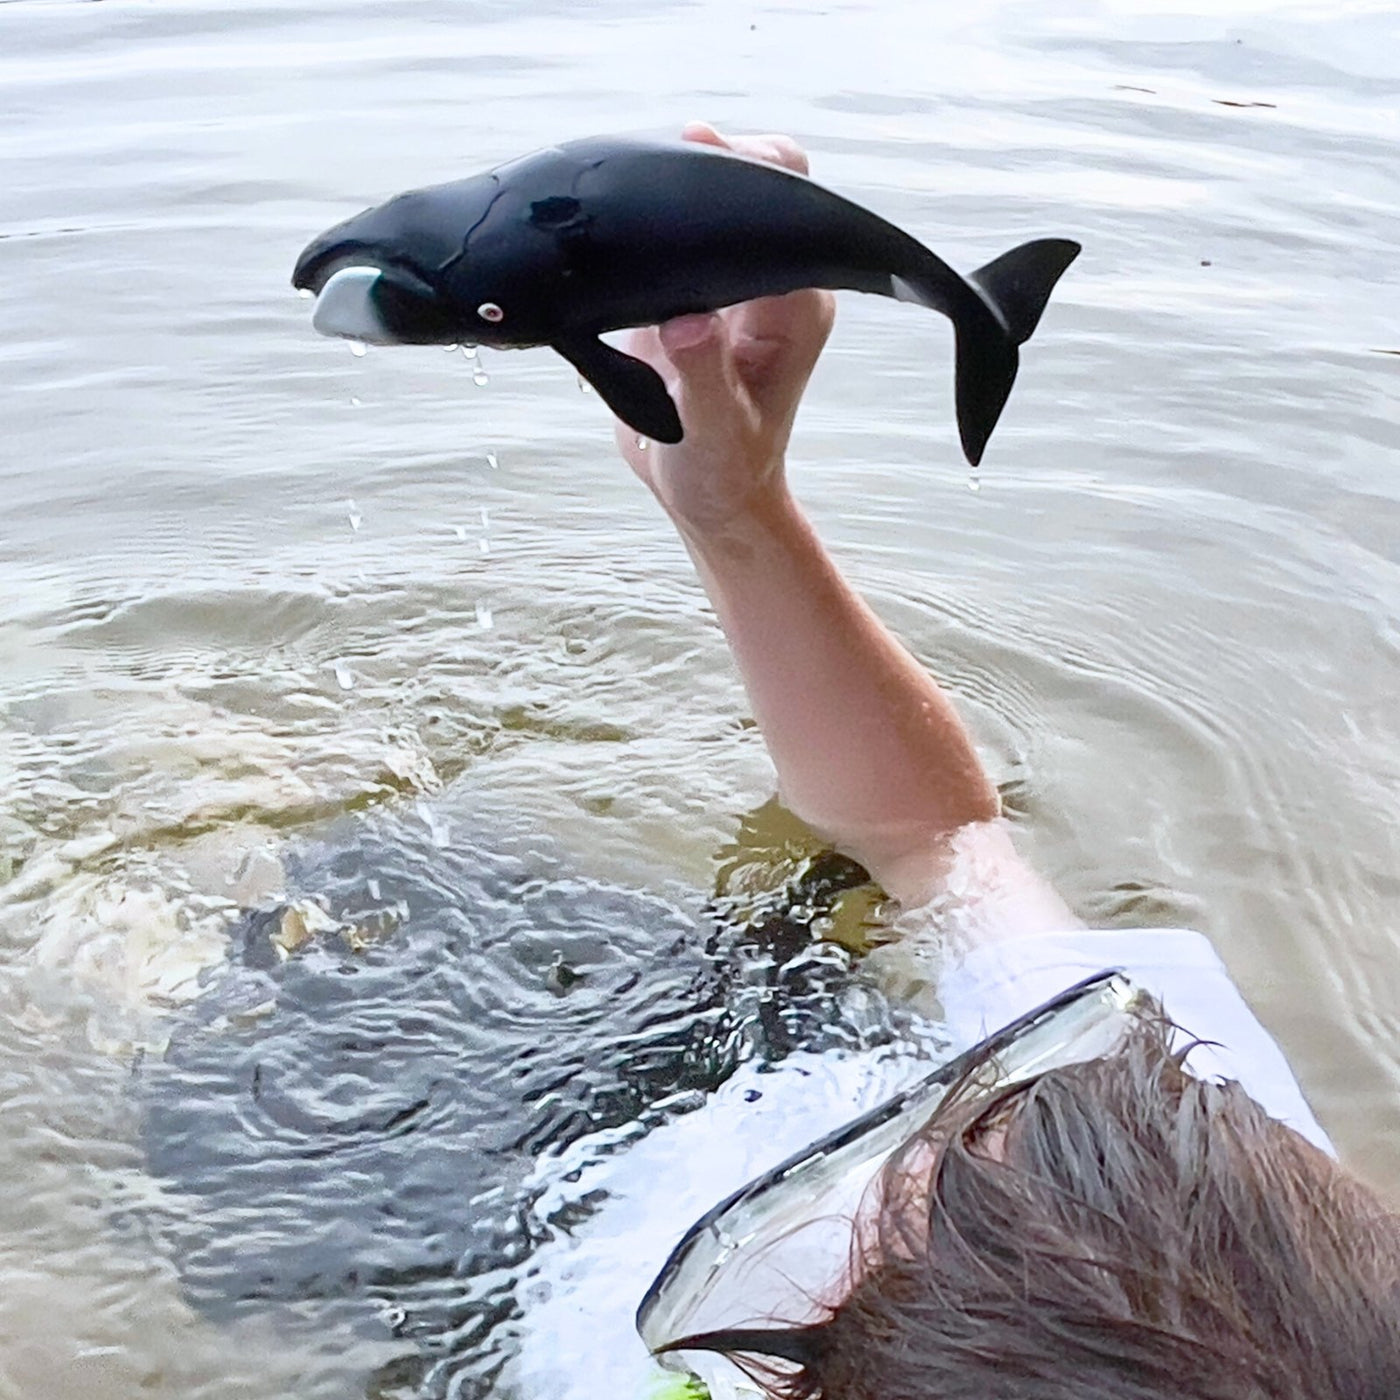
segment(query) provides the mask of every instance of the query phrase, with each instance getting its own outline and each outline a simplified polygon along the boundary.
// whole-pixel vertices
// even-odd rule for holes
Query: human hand
[[[657,369],[678,405],[686,436],[680,444],[640,443],[633,429],[619,424],[616,435],[623,457],[685,533],[716,531],[784,488],[784,456],[801,395],[834,323],[835,299],[830,292],[812,289],[735,305],[716,313],[680,317],[661,326],[633,331],[623,349]],[[720,147],[807,174],[806,154],[787,136],[724,137],[704,123],[686,125],[682,139]]]

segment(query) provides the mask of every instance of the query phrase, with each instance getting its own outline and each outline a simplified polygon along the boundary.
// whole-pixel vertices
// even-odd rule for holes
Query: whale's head
[[[469,232],[487,202],[473,180],[456,185],[408,192],[336,225],[310,243],[297,260],[292,279],[294,287],[317,296],[312,325],[323,334],[378,344],[447,344],[485,339],[479,308],[464,306],[454,290],[460,290],[460,269]]]

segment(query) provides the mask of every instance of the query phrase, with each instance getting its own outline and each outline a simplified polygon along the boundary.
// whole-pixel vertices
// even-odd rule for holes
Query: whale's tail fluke
[[[1018,349],[1034,332],[1055,284],[1080,251],[1079,243],[1061,239],[1043,239],[1022,244],[985,265],[966,278],[971,293],[950,307],[943,287],[926,303],[948,312],[954,322],[956,339],[956,409],[961,443],[970,463],[978,465],[1016,378],[1019,360]],[[904,283],[918,296],[919,279],[910,276]]]
[[[961,441],[968,460],[977,466],[1014,383],[1019,361],[1018,348],[1034,333],[1055,284],[1080,251],[1079,243],[1061,239],[1044,239],[1025,243],[986,264],[967,278],[992,314],[987,319],[973,313],[956,321],[956,408]]]

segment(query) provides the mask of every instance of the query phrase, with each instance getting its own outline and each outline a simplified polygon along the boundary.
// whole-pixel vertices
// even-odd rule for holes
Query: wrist
[[[742,489],[726,488],[722,482],[711,480],[708,489],[687,491],[684,499],[670,499],[658,492],[658,498],[688,547],[700,555],[746,551],[801,513],[787,486],[784,461],[780,456],[768,466],[749,472]]]

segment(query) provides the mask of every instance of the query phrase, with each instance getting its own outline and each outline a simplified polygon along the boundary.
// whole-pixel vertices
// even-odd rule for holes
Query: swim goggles
[[[639,1306],[635,1324],[643,1341],[662,1364],[672,1370],[704,1373],[712,1368],[698,1353],[716,1350],[753,1351],[801,1363],[802,1356],[787,1339],[824,1314],[819,1302],[849,1269],[853,1223],[867,1189],[893,1154],[930,1125],[950,1089],[972,1074],[972,1093],[991,1093],[1057,1068],[1109,1055],[1152,1001],[1122,974],[1109,971],[1087,979],[1021,1017],[852,1122],[821,1139],[729,1196],[692,1226],[672,1252]],[[686,1364],[686,1340],[697,1343]]]

